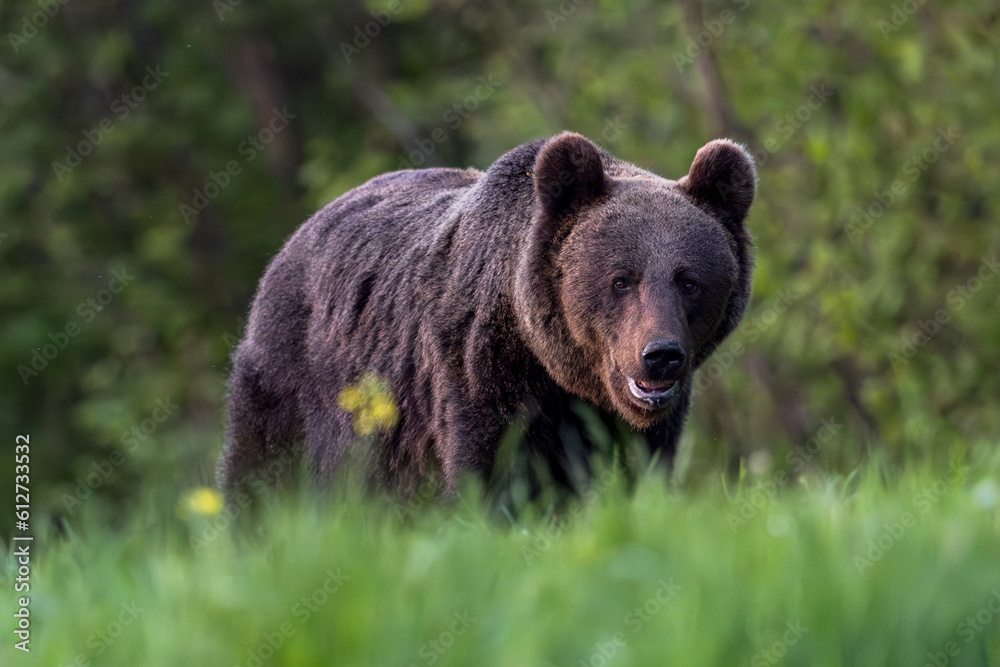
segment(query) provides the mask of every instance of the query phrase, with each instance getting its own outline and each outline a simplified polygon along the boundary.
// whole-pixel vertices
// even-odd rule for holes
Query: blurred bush
[[[239,335],[256,280],[286,237],[317,207],[378,173],[409,166],[485,166],[516,144],[569,129],[586,134],[619,156],[668,177],[681,177],[701,144],[723,134],[743,141],[758,158],[761,194],[750,215],[759,251],[753,308],[740,330],[710,361],[699,389],[682,464],[692,474],[735,464],[751,452],[847,470],[874,449],[896,459],[996,442],[999,429],[998,229],[1000,166],[1000,10],[994,2],[922,3],[809,2],[776,10],[752,1],[467,3],[450,0],[392,0],[383,3],[94,1],[90,2],[8,2],[0,8],[6,43],[0,47],[0,369],[0,433],[13,449],[14,434],[32,435],[34,506],[72,515],[74,502],[128,503],[139,487],[208,484],[219,451],[228,356]],[[12,475],[13,456],[3,456],[0,472]]]

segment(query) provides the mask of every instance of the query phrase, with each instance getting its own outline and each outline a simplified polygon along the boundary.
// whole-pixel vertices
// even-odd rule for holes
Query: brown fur
[[[756,172],[745,150],[728,141],[713,141],[699,151],[688,175],[678,181],[666,180],[606,154],[580,135],[566,133],[515,148],[485,171],[441,169],[394,172],[373,179],[323,208],[293,235],[265,273],[252,308],[246,336],[233,357],[227,446],[220,464],[220,482],[231,491],[278,456],[304,450],[314,474],[326,479],[357,439],[337,399],[343,388],[369,372],[386,379],[399,405],[400,421],[365,452],[371,478],[386,486],[410,491],[439,466],[450,489],[465,471],[493,474],[500,440],[515,420],[523,430],[523,446],[559,469],[571,456],[560,427],[578,397],[609,418],[621,416],[669,461],[686,417],[694,371],[740,320],[749,298],[753,259],[745,218],[755,193]]]

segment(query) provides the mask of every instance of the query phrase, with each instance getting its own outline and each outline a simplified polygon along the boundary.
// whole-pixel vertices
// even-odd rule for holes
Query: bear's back
[[[297,241],[312,257],[316,253],[341,255],[362,250],[371,252],[370,244],[407,246],[420,239],[412,235],[426,227],[429,217],[433,218],[444,214],[458,196],[478,182],[483,174],[477,170],[439,169],[423,169],[392,172],[378,176],[340,196],[319,211],[303,225],[293,237],[290,245]]]

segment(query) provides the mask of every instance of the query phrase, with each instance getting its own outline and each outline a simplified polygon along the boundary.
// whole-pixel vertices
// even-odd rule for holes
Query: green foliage
[[[976,271],[995,256],[997,202],[984,184],[998,180],[1000,137],[990,123],[999,92],[980,83],[997,74],[996,7],[983,1],[949,9],[926,5],[896,28],[889,9],[859,2],[772,12],[750,2],[661,7],[654,4],[459,6],[446,2],[408,3],[397,14],[371,4],[386,26],[358,6],[318,10],[312,6],[144,3],[129,13],[105,2],[63,6],[30,38],[4,51],[0,196],[4,310],[0,366],[9,369],[0,404],[3,432],[28,432],[43,444],[35,474],[48,482],[38,496],[48,508],[61,508],[91,464],[118,448],[161,398],[181,405],[97,492],[130,495],[158,469],[209,483],[212,456],[217,453],[227,360],[256,280],[285,237],[315,208],[373,175],[402,166],[487,164],[512,145],[568,127],[583,132],[627,159],[673,177],[684,173],[696,148],[719,133],[740,137],[758,157],[762,182],[751,220],[760,252],[753,311],[733,340],[744,344],[739,355],[715,357],[724,375],[698,398],[689,440],[702,470],[754,451],[801,447],[825,417],[847,425],[836,451],[822,451],[822,462],[851,467],[874,440],[897,455],[913,450],[933,454],[940,439],[993,440],[999,425],[989,397],[996,395],[998,281],[976,282]],[[116,268],[136,276],[118,295],[91,308]],[[2,11],[5,26],[37,11],[33,3],[13,3]],[[947,320],[928,341],[919,328],[942,309]],[[275,113],[291,115],[272,133]]]
[[[944,498],[871,573],[858,578],[849,558],[952,462],[995,450],[1000,427],[998,235],[1000,14],[995,2],[919,3],[809,2],[777,8],[751,1],[462,3],[446,0],[352,3],[264,2],[43,2],[19,0],[0,4],[0,331],[0,438],[31,434],[33,511],[71,537],[49,536],[38,573],[39,646],[47,664],[65,663],[134,596],[149,611],[109,650],[110,664],[211,664],[246,660],[246,649],[280,624],[298,598],[322,584],[326,567],[343,567],[353,578],[280,653],[280,664],[307,664],[336,653],[347,662],[423,662],[417,650],[448,627],[451,612],[469,609],[480,620],[445,658],[457,664],[575,663],[620,627],[627,610],[654,594],[658,576],[675,576],[685,589],[628,647],[623,662],[654,665],[667,644],[677,664],[730,664],[770,645],[788,620],[801,619],[811,630],[784,660],[789,664],[916,664],[947,640],[962,616],[986,604],[995,566],[996,514],[976,508],[970,480]],[[676,473],[693,495],[670,495],[649,482],[632,502],[605,495],[531,566],[520,551],[545,524],[532,522],[500,534],[463,510],[451,521],[433,513],[410,528],[369,528],[351,507],[274,515],[269,543],[242,550],[223,538],[192,556],[182,535],[187,525],[164,515],[182,489],[211,485],[219,451],[229,353],[240,335],[255,283],[282,242],[313,210],[372,176],[404,166],[485,166],[514,145],[564,129],[583,132],[623,158],[669,177],[684,175],[697,148],[718,135],[741,139],[757,157],[761,184],[749,221],[759,247],[754,299],[748,318],[706,365]],[[858,492],[822,487],[796,490],[734,535],[720,519],[716,475],[766,461],[791,478],[826,470],[838,480],[872,454],[885,466],[889,491],[866,475]],[[963,656],[995,654],[996,634],[986,633]],[[13,456],[0,457],[0,479],[13,479]]]
[[[176,515],[164,499],[146,495],[123,530],[106,529],[107,515],[89,504],[64,537],[50,533],[34,544],[31,612],[35,620],[30,663],[6,641],[0,651],[3,664],[92,665],[541,665],[842,665],[919,665],[945,650],[949,665],[986,665],[1000,658],[1000,579],[996,566],[996,544],[1000,536],[1000,463],[993,452],[945,471],[919,465],[889,478],[873,464],[846,479],[812,476],[792,485],[777,471],[758,466],[728,490],[716,480],[693,492],[668,491],[657,476],[646,477],[632,496],[625,493],[623,479],[606,471],[583,500],[552,516],[521,517],[513,526],[491,522],[475,501],[418,508],[341,494],[334,506],[308,497],[269,505],[254,528],[235,526],[243,510],[236,504],[219,511],[202,491]],[[5,595],[0,603],[0,627],[8,638],[16,601]],[[4,588],[13,580],[14,559],[7,557],[0,572]],[[471,487],[461,497],[475,499],[482,493]]]

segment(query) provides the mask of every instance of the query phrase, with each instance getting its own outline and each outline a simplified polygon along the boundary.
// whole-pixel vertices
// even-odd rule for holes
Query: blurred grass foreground
[[[997,445],[1000,438],[1000,262],[1000,7],[992,0],[807,3],[777,7],[751,1],[470,3],[445,0],[328,3],[14,0],[0,4],[0,366],[0,487],[15,479],[15,437],[31,436],[30,654],[14,648],[21,598],[14,512],[2,511],[0,665],[256,665],[371,664],[986,665],[1000,663],[1000,570]],[[723,135],[743,142],[756,157],[761,183],[749,220],[759,256],[752,305],[744,323],[703,366],[674,479],[642,474],[634,485],[611,470],[574,503],[534,506],[509,521],[496,519],[470,487],[455,506],[377,500],[338,489],[322,500],[300,493],[249,509],[224,503],[214,489],[229,365],[259,275],[290,233],[317,208],[376,174],[405,167],[486,167],[512,146],[565,129],[581,132],[622,158],[670,178],[684,175],[698,146]],[[339,397],[363,434],[399,419],[374,379]]]
[[[997,572],[997,542],[1000,537],[1000,457],[940,471],[923,465],[887,478],[874,467],[847,478],[809,477],[790,485],[774,469],[748,473],[733,485],[713,483],[686,492],[668,491],[658,477],[645,478],[632,494],[616,476],[561,513],[526,516],[507,528],[484,520],[484,509],[473,500],[401,513],[393,503],[342,497],[333,505],[307,496],[269,503],[252,532],[235,527],[207,490],[195,491],[186,510],[174,515],[152,501],[132,510],[128,524],[113,530],[93,504],[80,511],[66,537],[41,536],[46,545],[32,575],[32,613],[36,618],[30,658],[5,642],[0,652],[4,664],[75,665],[514,665],[991,665],[1000,657],[1000,579]],[[11,620],[16,602],[5,595],[0,614]],[[461,497],[474,500],[480,494],[470,487]]]

